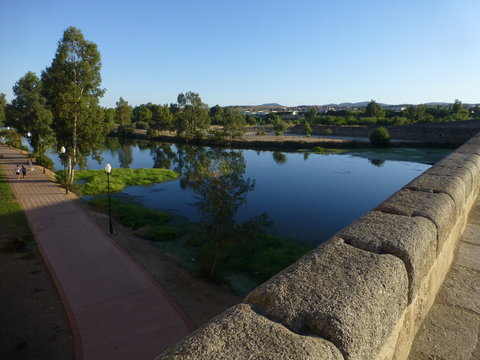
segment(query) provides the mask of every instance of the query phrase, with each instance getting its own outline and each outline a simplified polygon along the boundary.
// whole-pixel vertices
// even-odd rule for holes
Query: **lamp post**
[[[109,215],[109,233],[112,234],[113,234],[112,218],[111,213],[111,209],[110,190],[110,183],[109,179],[110,175],[112,169],[110,164],[108,163],[107,163],[104,169],[107,175],[107,183],[108,195]]]
[[[64,171],[64,179],[66,194],[68,194],[67,176],[66,169],[66,160],[65,158],[63,159]],[[60,149],[61,154],[63,154],[63,157],[66,157],[64,156],[66,152],[66,149],[63,145]]]
[[[27,132],[26,136],[27,134],[27,138],[30,138],[31,137],[31,133],[29,132]]]

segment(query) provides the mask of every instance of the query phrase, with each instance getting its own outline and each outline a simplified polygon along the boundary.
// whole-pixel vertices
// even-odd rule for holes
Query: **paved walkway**
[[[428,315],[417,334],[410,353],[409,360],[480,360],[480,196],[470,211],[467,225],[460,244],[456,258],[436,299]]]
[[[76,359],[96,360],[135,359],[152,359],[169,346],[177,342],[193,330],[193,326],[189,320],[150,276],[105,233],[105,229],[101,229],[87,217],[85,213],[73,203],[65,191],[54,183],[37,167],[23,179],[15,179],[14,170],[17,163],[26,165],[26,157],[14,149],[0,145],[1,164],[18,200],[25,212],[38,246],[53,278],[65,307],[71,324],[75,342]]]

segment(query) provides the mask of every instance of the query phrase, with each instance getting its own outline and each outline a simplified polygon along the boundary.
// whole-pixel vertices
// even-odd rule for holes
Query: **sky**
[[[190,91],[199,93],[203,101],[210,105],[256,105],[266,103],[279,103],[286,106],[338,103],[374,100],[390,104],[416,104],[434,101],[451,102],[458,98],[465,103],[480,103],[480,20],[480,0],[405,0],[399,1],[377,0],[244,0],[240,1],[220,0],[110,0],[0,0],[0,93],[6,93],[8,102],[13,99],[13,85],[30,70],[38,75],[51,64],[63,32],[70,26],[79,27],[86,39],[97,44],[102,60],[102,87],[107,90],[100,104],[112,108],[121,96],[133,106],[149,102],[163,104],[175,102],[178,94]]]

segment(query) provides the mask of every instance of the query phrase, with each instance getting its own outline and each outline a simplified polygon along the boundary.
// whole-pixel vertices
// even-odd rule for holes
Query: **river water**
[[[273,223],[268,232],[295,239],[301,243],[312,247],[319,244],[363,214],[367,212],[427,169],[434,163],[449,153],[451,149],[406,148],[368,149],[357,149],[336,154],[327,155],[312,153],[221,149],[152,142],[121,141],[111,138],[101,155],[103,160],[99,163],[90,157],[87,162],[87,169],[102,169],[108,161],[112,167],[112,177],[117,167],[142,168],[162,167],[177,171],[182,175],[175,181],[147,186],[133,186],[114,196],[128,197],[150,208],[166,210],[193,221],[198,221],[212,210],[211,204],[217,201],[229,204],[228,209],[218,205],[219,211],[228,211],[237,222],[244,222],[265,212]],[[52,155],[56,168],[61,168],[58,158]]]

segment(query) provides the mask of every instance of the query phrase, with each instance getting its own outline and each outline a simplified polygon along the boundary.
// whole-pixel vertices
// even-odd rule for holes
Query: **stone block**
[[[434,223],[422,217],[410,217],[384,213],[376,211],[372,211],[335,235],[341,238],[347,243],[355,247],[380,254],[390,254],[399,257],[405,264],[409,280],[409,303],[413,299],[431,267],[436,257],[437,237],[437,231]]]
[[[271,359],[287,360],[294,359],[310,359],[343,360],[343,356],[333,344],[323,339],[316,337],[300,335],[292,332],[283,326],[260,315],[253,310],[249,304],[239,304],[227,310],[222,314],[156,358],[156,360],[196,360],[200,359],[231,360],[258,359],[266,360]]]
[[[478,143],[469,143],[467,142],[455,150],[455,152],[469,154],[475,154],[480,156],[480,142]]]
[[[470,153],[463,153],[456,150],[445,157],[434,165],[443,166],[450,166],[459,167],[468,166],[469,168],[471,167],[463,163],[472,163],[478,171],[480,167],[480,156],[476,154]]]
[[[472,172],[468,168],[454,167],[434,166],[424,172],[424,174],[435,175],[439,176],[452,177],[457,177],[463,181],[465,186],[465,195],[467,199],[470,196],[474,187],[474,180]]]
[[[434,175],[427,173],[421,175],[409,183],[404,188],[411,190],[428,192],[433,193],[445,193],[451,197],[455,204],[457,216],[463,213],[466,199],[467,199],[465,188],[465,183],[460,178],[453,176]]]
[[[452,228],[456,222],[455,204],[449,195],[442,193],[432,193],[420,191],[414,191],[406,189],[402,189],[394,194],[384,202],[377,206],[376,210],[388,213],[413,217],[416,216],[421,216],[433,222],[437,229],[437,254],[439,253],[449,235]]]
[[[282,323],[294,332],[311,333],[326,339],[334,344],[342,353],[345,359],[374,359],[384,342],[391,333],[408,302],[408,275],[402,261],[393,255],[381,255],[365,251],[346,244],[339,238],[332,238],[257,288],[247,296],[246,301],[255,305],[269,318]]]

